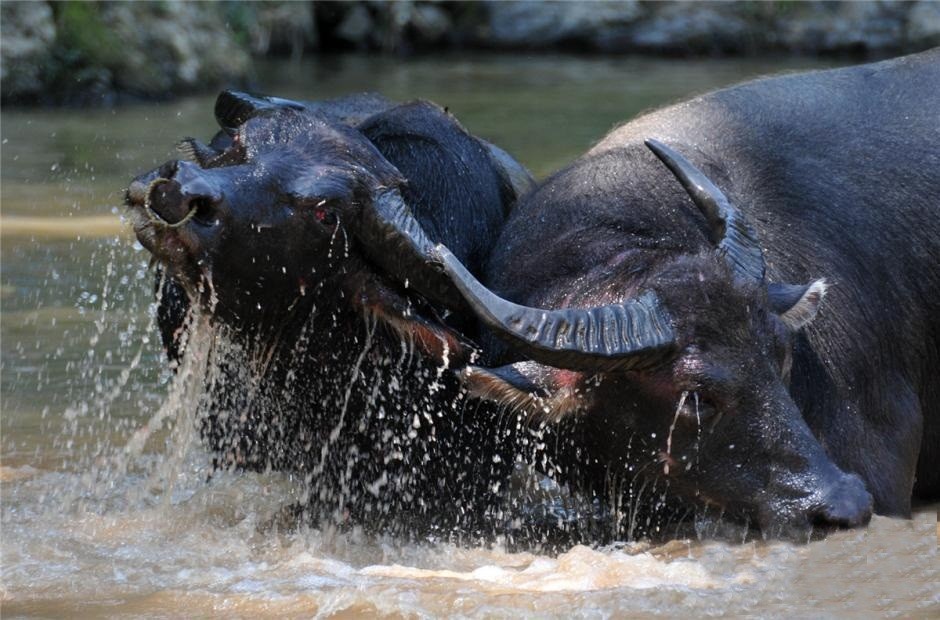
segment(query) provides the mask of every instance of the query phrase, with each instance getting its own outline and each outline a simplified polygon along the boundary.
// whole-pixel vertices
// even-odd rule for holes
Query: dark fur
[[[864,503],[852,484],[827,462],[863,478],[880,514],[909,515],[911,494],[936,498],[940,489],[940,50],[860,67],[764,79],[722,90],[643,116],[613,131],[587,154],[543,183],[511,213],[488,264],[486,284],[507,299],[539,308],[607,304],[646,288],[655,289],[678,322],[680,353],[673,365],[654,373],[607,376],[594,388],[582,377],[583,409],[568,420],[574,439],[568,470],[592,470],[595,482],[632,458],[634,464],[661,454],[680,390],[706,389],[683,370],[690,345],[711,347],[705,366],[739,369],[712,392],[732,399],[720,405],[725,415],[715,434],[697,445],[687,418],[679,423],[679,442],[699,464],[689,476],[672,474],[672,490],[762,518],[761,512],[816,514],[814,487],[842,486],[838,501]],[[677,181],[642,143],[652,137],[680,151],[708,175],[746,215],[762,242],[769,282],[807,282],[824,276],[832,286],[815,322],[794,335],[780,325],[764,291],[743,289],[715,259],[703,218]],[[518,359],[500,343],[490,340],[491,362],[504,363]],[[791,398],[775,386],[792,358]],[[627,436],[638,436],[645,452],[626,455]],[[732,443],[752,452],[732,458],[718,453]],[[767,467],[803,472],[782,482]],[[798,416],[796,406],[817,440],[802,431]],[[646,472],[663,473],[659,461]]]
[[[511,463],[492,460],[505,436],[463,399],[456,380],[415,343],[433,347],[449,337],[449,362],[459,364],[456,336],[437,322],[435,309],[404,282],[395,280],[360,247],[342,219],[350,205],[366,204],[380,188],[398,187],[431,239],[448,244],[473,270],[478,270],[517,194],[513,184],[522,166],[506,166],[504,154],[466,132],[451,115],[431,103],[385,104],[369,96],[362,106],[354,98],[298,109],[266,109],[253,116],[250,112],[238,133],[250,156],[246,165],[192,172],[215,180],[227,192],[216,237],[190,223],[204,250],[204,262],[211,266],[215,298],[211,321],[220,337],[237,347],[213,347],[211,364],[220,382],[210,385],[202,416],[204,433],[221,467],[290,469],[311,481],[309,503],[318,514],[402,529],[452,527],[456,522],[475,529],[496,500],[493,489],[508,478]],[[191,299],[209,304],[185,266],[164,258],[163,296],[157,316],[170,357],[177,357],[181,331]],[[335,235],[310,218],[318,203],[297,205],[296,194],[334,197],[325,207],[338,215]],[[230,138],[217,136],[212,145],[218,149],[238,147]],[[251,173],[264,163],[262,180],[253,182]],[[449,316],[452,325],[466,323],[469,317]],[[142,184],[169,170],[143,175]]]

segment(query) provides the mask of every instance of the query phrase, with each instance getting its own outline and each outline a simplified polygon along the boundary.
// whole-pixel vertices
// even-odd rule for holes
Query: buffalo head
[[[242,330],[281,325],[292,314],[303,314],[316,299],[321,307],[354,308],[380,314],[386,323],[425,344],[455,339],[414,314],[410,292],[421,292],[420,301],[441,307],[466,308],[451,282],[429,266],[424,258],[437,241],[460,246],[461,259],[479,264],[509,206],[528,174],[497,148],[466,133],[445,111],[429,103],[395,105],[363,95],[341,108],[351,114],[337,113],[334,107],[228,92],[219,96],[215,113],[222,130],[208,146],[189,138],[179,145],[186,158],[169,162],[133,180],[126,195],[138,239],[151,252],[172,283],[168,291],[184,302],[195,299],[216,320]]]
[[[381,226],[377,210],[406,208],[399,193],[406,180],[360,132],[323,114],[296,106],[281,105],[261,109],[232,128],[230,118],[218,119],[229,132],[229,139],[214,139],[215,148],[187,140],[181,147],[194,161],[174,160],[133,180],[127,193],[138,239],[191,296],[211,305],[213,313],[233,323],[252,324],[278,320],[291,302],[346,277],[363,250],[397,270],[401,249],[381,247],[383,236],[369,227]]]
[[[498,468],[490,461],[463,454],[479,450],[472,434],[458,435],[437,418],[462,402],[458,383],[438,368],[471,352],[452,325],[462,320],[459,311],[439,319],[437,309],[467,309],[454,283],[425,259],[436,243],[446,242],[467,264],[480,264],[527,173],[504,153],[467,133],[446,111],[430,103],[361,105],[361,97],[347,105],[307,104],[230,92],[220,95],[215,114],[223,130],[207,145],[188,138],[180,147],[186,158],[167,163],[133,180],[126,197],[138,238],[160,264],[162,293],[157,316],[170,357],[186,360],[179,350],[187,341],[197,343],[189,359],[209,359],[204,381],[207,397],[200,400],[200,428],[219,465],[300,471],[318,484],[310,501],[324,503],[339,514],[348,509],[385,513],[392,506],[411,506],[448,487],[441,480],[480,479],[467,494],[492,494],[480,471]],[[187,308],[197,308],[212,330],[185,330]],[[438,451],[472,465],[459,474]],[[392,498],[381,502],[375,496],[386,481]],[[210,334],[210,339],[177,338],[177,334]],[[475,424],[461,420],[462,433]]]
[[[709,179],[680,154],[657,141],[646,144],[673,173],[704,217],[710,249],[695,253],[665,251],[660,247],[640,247],[615,257],[592,272],[571,279],[543,309],[516,304],[495,294],[473,276],[447,248],[439,245],[428,256],[429,263],[439,264],[486,328],[509,345],[508,358],[521,361],[496,368],[468,366],[460,374],[471,394],[525,411],[547,423],[572,422],[575,460],[566,469],[588,472],[599,480],[633,478],[665,480],[674,495],[743,517],[768,532],[801,531],[814,525],[856,526],[868,522],[872,500],[859,478],[838,469],[811,433],[787,389],[793,338],[814,317],[827,288],[823,279],[804,285],[767,284],[763,257],[755,232],[743,215]],[[513,265],[496,262],[490,270]]]

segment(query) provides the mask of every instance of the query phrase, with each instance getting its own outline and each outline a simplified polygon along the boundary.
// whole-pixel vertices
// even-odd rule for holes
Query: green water
[[[171,460],[166,442],[150,441],[128,474],[119,456],[130,437],[160,430],[148,427],[173,393],[152,322],[151,278],[145,252],[111,223],[120,215],[123,190],[130,177],[175,156],[174,143],[183,136],[209,137],[214,131],[211,94],[165,103],[132,105],[114,110],[2,110],[0,199],[3,221],[0,273],[2,524],[2,603],[5,614],[158,616],[188,609],[192,615],[362,613],[606,616],[628,613],[757,613],[798,609],[801,596],[768,594],[766,583],[788,584],[809,552],[782,544],[737,546],[691,543],[665,548],[577,549],[556,559],[491,550],[373,540],[312,530],[277,536],[258,526],[297,491],[293,482],[275,474],[227,476],[205,485],[204,455],[191,445],[170,474],[153,464]],[[289,98],[317,99],[370,90],[399,101],[425,97],[449,108],[471,132],[499,144],[541,177],[576,157],[614,126],[644,110],[756,75],[825,65],[811,60],[675,60],[584,58],[561,56],[451,56],[401,60],[345,56],[261,66],[257,90]],[[899,548],[897,540],[933,538],[933,523],[874,519],[871,529],[818,543],[835,557]],[[915,589],[927,606],[938,601]]]

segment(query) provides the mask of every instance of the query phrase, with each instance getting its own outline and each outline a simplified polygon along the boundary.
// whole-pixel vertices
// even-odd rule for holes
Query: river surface
[[[168,103],[132,105],[114,110],[2,110],[2,233],[0,295],[2,332],[0,474],[2,577],[0,600],[2,616],[88,617],[321,616],[645,617],[687,615],[940,617],[937,507],[923,507],[911,521],[875,517],[868,529],[840,532],[810,544],[682,539],[660,544],[632,540],[602,548],[577,546],[554,555],[429,541],[411,542],[349,530],[280,527],[277,512],[302,494],[301,482],[280,474],[223,473],[207,481],[208,460],[192,430],[193,388],[170,378],[155,330],[148,258],[120,219],[123,189],[133,175],[176,156],[172,146],[185,135],[206,139],[213,133],[212,96],[197,96]],[[446,106],[473,132],[500,145],[542,177],[584,151],[614,125],[652,107],[756,75],[825,65],[811,60],[672,60],[583,58],[559,56],[446,56],[403,61],[344,56],[319,60],[264,65],[257,76],[260,90],[281,96],[316,99],[373,89],[397,100],[425,97]]]

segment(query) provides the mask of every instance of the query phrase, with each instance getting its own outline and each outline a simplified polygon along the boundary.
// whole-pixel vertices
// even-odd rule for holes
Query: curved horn
[[[385,188],[378,193],[370,205],[363,209],[353,231],[370,259],[390,273],[406,286],[412,286],[430,300],[444,305],[453,310],[464,311],[468,309],[463,297],[452,281],[444,276],[436,264],[434,250],[435,244],[428,237],[397,189]]]
[[[500,298],[480,283],[443,244],[435,245],[428,237],[397,190],[388,188],[376,196],[371,205],[362,211],[355,233],[370,258],[408,286],[412,286],[427,297],[454,310],[471,312],[495,333],[528,358],[551,366],[592,372],[652,367],[674,350],[675,337],[669,316],[654,293],[648,292],[624,303],[585,309],[575,308],[548,310],[525,307]]]
[[[675,348],[675,337],[669,316],[654,293],[650,291],[622,303],[585,309],[575,308],[547,310],[528,307],[513,303],[496,295],[476,279],[444,245],[437,245],[434,251],[435,257],[443,266],[444,272],[456,286],[478,318],[497,335],[510,343],[513,348],[534,361],[557,367],[590,372],[650,367],[662,361]]]
[[[646,146],[666,165],[679,181],[705,217],[710,227],[712,240],[730,265],[735,274],[746,279],[763,281],[765,270],[764,260],[756,234],[741,211],[732,206],[727,198],[705,175],[683,156],[664,144],[653,139],[645,140]]]

